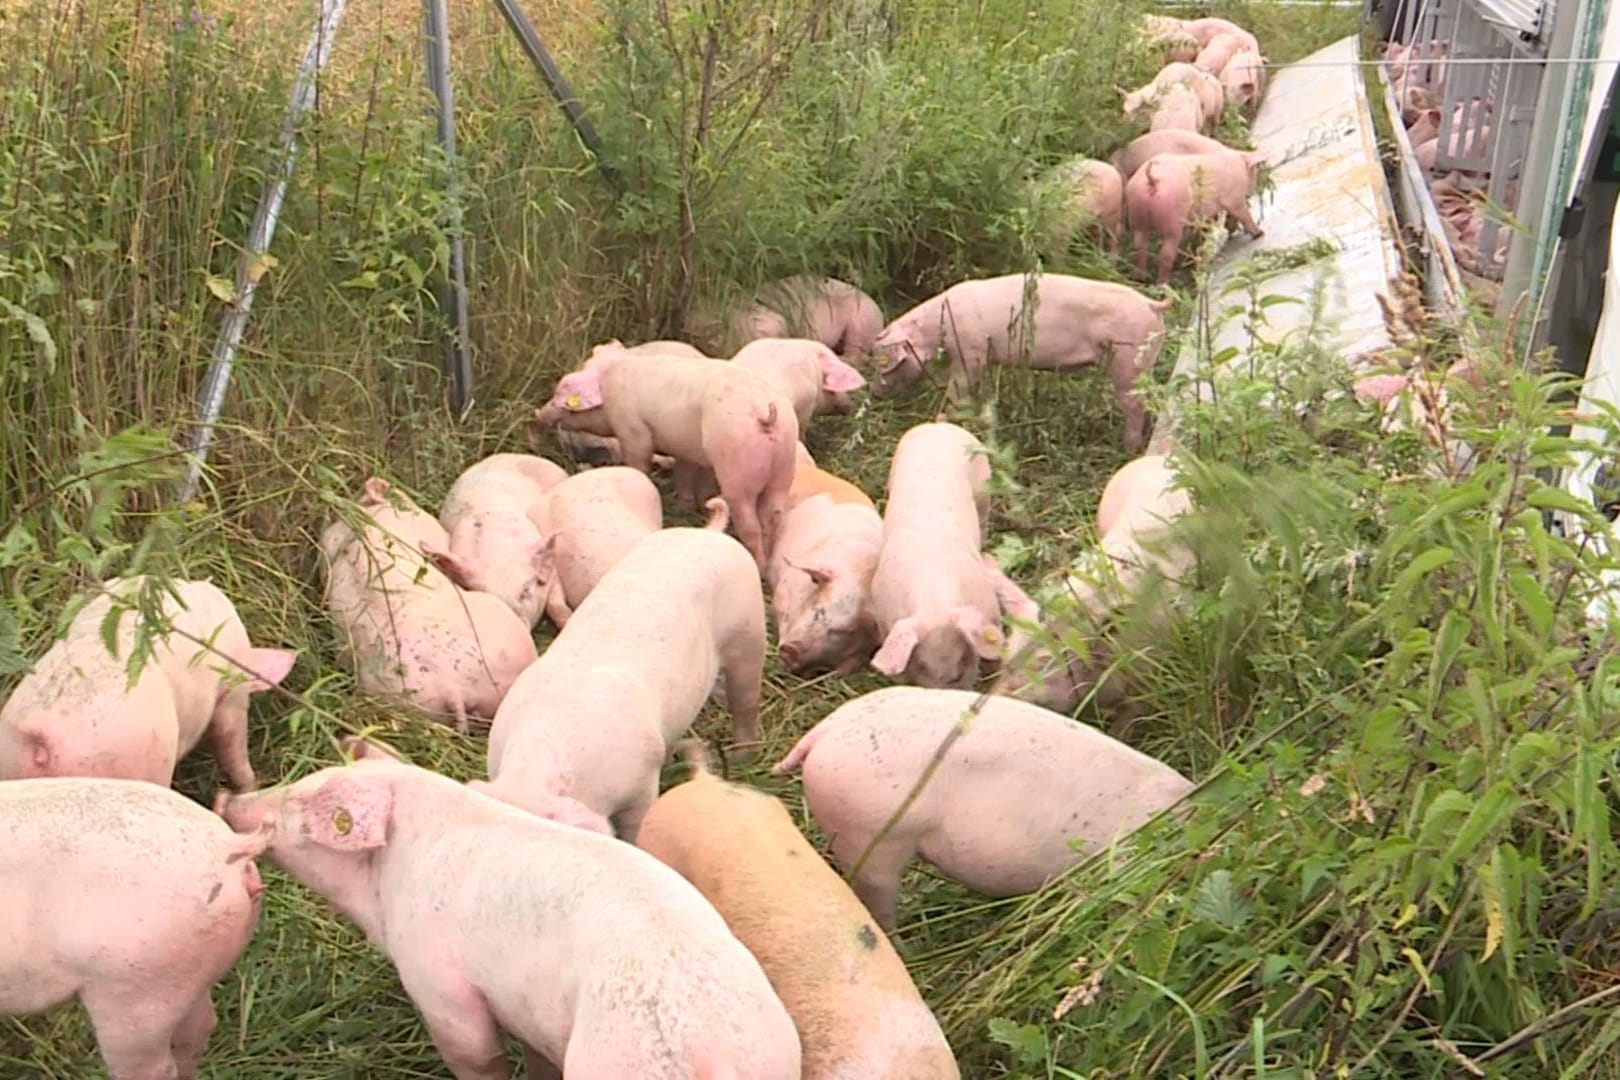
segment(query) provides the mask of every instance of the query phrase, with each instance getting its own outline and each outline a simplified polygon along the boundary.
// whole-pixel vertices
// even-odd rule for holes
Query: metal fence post
[[[450,76],[449,24],[446,0],[423,0],[428,82],[437,100],[437,135],[447,157],[450,207],[447,229],[449,244],[449,265],[441,292],[441,306],[451,319],[450,337],[443,345],[441,368],[449,379],[451,408],[458,418],[464,418],[473,403],[473,376],[469,352],[469,316],[466,284],[460,174],[455,138],[453,93]]]
[[[237,261],[234,296],[225,313],[199,397],[200,426],[191,440],[191,462],[181,487],[181,501],[188,501],[195,496],[214,436],[216,425],[230,381],[234,357],[247,323],[259,278],[263,272],[262,256],[268,252],[299,152],[297,130],[315,101],[318,75],[329,59],[335,35],[347,0],[322,0],[317,21],[302,58],[280,133],[277,159],[270,172],[242,252]]]

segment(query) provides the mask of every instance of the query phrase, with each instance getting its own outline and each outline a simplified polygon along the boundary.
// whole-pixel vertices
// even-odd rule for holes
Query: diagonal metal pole
[[[195,496],[214,436],[215,429],[230,382],[235,354],[248,320],[259,279],[264,271],[263,256],[268,253],[299,151],[297,132],[316,97],[318,76],[330,57],[334,38],[346,5],[346,0],[321,0],[317,21],[303,54],[280,133],[277,160],[267,179],[245,245],[237,261],[234,296],[225,313],[199,397],[200,424],[191,441],[191,462],[181,487],[181,501],[188,501]]]
[[[443,346],[441,368],[449,379],[451,408],[458,418],[465,417],[473,402],[473,376],[469,352],[469,317],[465,270],[463,219],[459,164],[455,140],[453,91],[450,76],[449,25],[446,0],[423,0],[428,82],[437,100],[437,134],[447,158],[449,186],[449,266],[441,291],[441,307],[452,320],[450,336]]]
[[[594,157],[598,171],[614,190],[615,194],[623,195],[624,185],[619,173],[608,161],[604,145],[561,71],[516,0],[493,0],[496,6],[534,65],[538,69],[584,145]]]

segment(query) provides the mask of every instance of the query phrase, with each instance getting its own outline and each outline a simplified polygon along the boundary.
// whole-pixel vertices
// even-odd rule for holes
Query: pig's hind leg
[[[860,870],[850,882],[852,889],[873,916],[885,934],[895,930],[897,899],[901,876],[915,853],[914,843],[908,838],[898,840],[892,831],[870,852]],[[852,870],[873,836],[863,831],[843,832],[832,837],[832,856],[846,875]]]
[[[428,970],[420,971],[409,965],[399,964],[399,973],[402,985],[420,1012],[432,1039],[456,1080],[511,1080],[511,1067],[504,1054],[498,1025],[481,992],[441,966],[428,964]]]
[[[727,707],[732,716],[733,728],[734,755],[745,760],[758,749],[762,740],[762,729],[759,715],[765,654],[766,650],[763,608],[749,612],[749,625],[737,628],[721,644],[720,652],[721,670]]]
[[[194,1076],[217,1022],[209,991],[205,991],[196,1001],[182,1020],[171,1039],[171,1049],[176,1062],[179,1077],[186,1078]]]
[[[131,986],[100,983],[91,985],[82,992],[81,1000],[91,1020],[99,1050],[107,1067],[110,1080],[188,1080],[195,1073],[195,1062],[189,1070],[182,1071],[172,1045],[179,1038],[193,1008],[193,1002],[177,1003],[172,997],[153,992],[152,985]]]

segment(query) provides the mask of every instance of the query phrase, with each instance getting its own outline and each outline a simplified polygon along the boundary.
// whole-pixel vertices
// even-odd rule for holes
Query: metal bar
[[[437,137],[447,157],[449,193],[449,218],[447,225],[449,248],[449,265],[440,291],[441,307],[451,319],[450,333],[442,351],[441,367],[449,380],[451,408],[458,418],[464,418],[473,402],[473,375],[469,351],[469,315],[465,271],[463,220],[459,164],[455,137],[453,90],[450,77],[449,23],[446,0],[423,0],[428,83],[437,100]]]
[[[597,170],[617,194],[624,194],[623,178],[609,162],[607,153],[594,127],[561,71],[516,0],[493,0],[496,6],[563,109],[582,142],[594,158]]]
[[[200,425],[191,442],[191,462],[181,488],[181,501],[188,501],[195,496],[214,436],[216,426],[230,381],[235,354],[247,323],[259,279],[264,271],[260,258],[268,252],[299,152],[297,131],[316,98],[317,76],[329,59],[335,35],[346,5],[346,0],[322,0],[316,23],[301,60],[279,137],[278,158],[266,182],[250,229],[249,238],[237,261],[234,300],[227,307],[199,398]]]

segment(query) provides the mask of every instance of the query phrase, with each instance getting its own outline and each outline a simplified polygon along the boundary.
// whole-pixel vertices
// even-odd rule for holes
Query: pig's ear
[[[249,693],[261,692],[280,684],[292,668],[299,654],[298,650],[286,649],[252,648],[243,666],[252,674],[245,682]]]
[[[993,660],[999,658],[1005,642],[1000,629],[976,608],[964,605],[951,610],[951,620],[969,641],[977,655],[983,660]]]
[[[362,488],[362,501],[370,503],[380,503],[386,501],[390,486],[389,482],[379,476],[372,476],[365,481]]]
[[[375,741],[358,736],[345,736],[339,740],[339,747],[342,753],[354,761],[369,760],[389,760],[405,764],[405,759],[393,749]]]
[[[313,842],[338,851],[351,852],[375,849],[385,846],[392,807],[392,789],[386,776],[339,771],[311,795],[304,806],[304,826],[306,833]]]
[[[895,677],[903,673],[909,663],[918,640],[915,618],[907,618],[899,621],[891,629],[882,646],[872,658],[871,665],[878,672],[890,677]]]
[[[821,356],[822,388],[826,393],[846,393],[858,390],[865,386],[865,379],[854,367],[828,353]]]
[[[906,352],[903,348],[892,351],[884,350],[883,359],[879,368],[879,373],[886,376],[894,372],[904,364],[906,357]]]
[[[471,565],[455,553],[441,548],[435,544],[428,542],[421,545],[421,551],[426,558],[458,587],[470,591],[477,591]]]
[[[813,565],[805,565],[793,562],[782,555],[782,561],[790,568],[806,574],[817,588],[827,585],[835,576],[835,572],[823,566]]]
[[[573,373],[560,379],[552,400],[553,404],[569,412],[581,412],[601,407],[603,403],[601,382],[598,372],[585,371]]]

